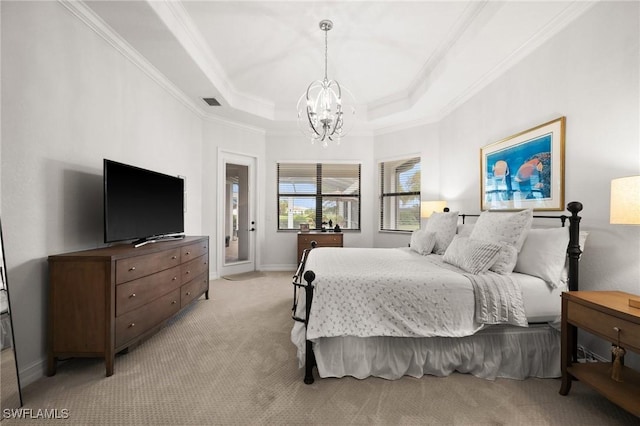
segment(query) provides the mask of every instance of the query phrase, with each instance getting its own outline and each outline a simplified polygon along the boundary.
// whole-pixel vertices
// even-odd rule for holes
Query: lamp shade
[[[434,211],[438,212],[442,212],[447,205],[446,201],[421,201],[421,218],[429,218]]]
[[[625,224],[640,225],[640,176],[633,176],[631,177],[619,178],[611,181],[610,216],[610,224]]]

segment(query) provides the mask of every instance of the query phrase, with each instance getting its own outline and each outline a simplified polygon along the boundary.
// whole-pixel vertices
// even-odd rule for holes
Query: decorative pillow
[[[518,253],[515,247],[509,244],[503,244],[495,262],[489,269],[494,272],[499,274],[506,275],[512,273],[518,259]]]
[[[435,244],[436,238],[435,232],[433,232],[422,230],[417,230],[412,233],[410,244],[410,249],[422,255],[427,255],[431,253]]]
[[[467,237],[455,236],[453,240],[448,247],[443,257],[443,261],[458,267],[469,273],[476,274],[487,271],[495,261],[501,249],[499,244],[478,240]]]
[[[542,279],[552,288],[557,288],[561,283],[563,269],[565,265],[567,254],[567,249],[569,242],[569,232],[568,228],[535,228],[530,230],[519,254],[517,262],[515,266],[514,271],[530,275],[536,276]]]
[[[587,231],[580,231],[579,236],[579,245],[582,251],[584,253],[586,240],[589,234]],[[567,284],[569,272],[569,260],[568,256],[567,256],[563,270],[562,275],[561,281]]]
[[[433,252],[437,254],[444,254],[447,248],[455,235],[457,228],[458,216],[459,212],[455,211],[456,212],[434,212],[428,219],[425,227],[425,231],[434,232],[436,235],[436,239]]]
[[[481,213],[470,235],[471,238],[492,242],[509,244],[515,247],[519,253],[533,221],[533,209],[527,209],[514,213],[485,211]]]

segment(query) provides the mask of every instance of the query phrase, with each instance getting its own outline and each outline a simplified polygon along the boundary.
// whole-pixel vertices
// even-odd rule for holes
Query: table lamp
[[[636,225],[640,225],[640,176],[632,176],[630,177],[619,178],[611,180],[610,217],[610,224]],[[640,297],[629,298],[629,306],[636,308],[640,308]]]
[[[421,201],[421,218],[429,218],[433,212],[443,212],[446,206],[446,201]]]

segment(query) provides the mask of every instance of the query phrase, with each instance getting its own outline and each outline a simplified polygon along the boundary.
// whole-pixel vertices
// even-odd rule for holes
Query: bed
[[[578,268],[581,251],[580,215],[582,203],[572,202],[566,206],[571,215],[545,216],[535,215],[530,211],[460,215],[456,212],[437,213],[429,219],[425,229],[412,233],[410,247],[394,248],[346,248],[312,247],[306,250],[293,278],[294,292],[292,341],[296,346],[299,367],[305,367],[304,383],[314,383],[313,367],[321,378],[350,376],[362,379],[372,376],[393,380],[404,376],[421,377],[425,375],[445,376],[456,371],[488,379],[539,377],[560,377],[560,295],[565,290],[578,290]],[[536,227],[535,221],[544,221],[543,227]],[[558,223],[547,227],[550,220]]]

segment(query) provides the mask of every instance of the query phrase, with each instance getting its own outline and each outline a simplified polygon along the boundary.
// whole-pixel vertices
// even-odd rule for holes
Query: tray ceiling
[[[358,125],[364,129],[376,130],[438,120],[550,38],[594,3],[574,1],[321,1],[137,1],[88,1],[81,13],[89,14],[129,47],[129,51],[139,55],[173,86],[175,92],[203,114],[268,129],[295,129],[297,100],[312,80],[322,79],[324,72],[324,34],[317,25],[323,19],[331,19],[335,26],[328,33],[328,78],[337,80],[352,92],[358,103]],[[216,98],[221,106],[209,106],[202,98]]]

